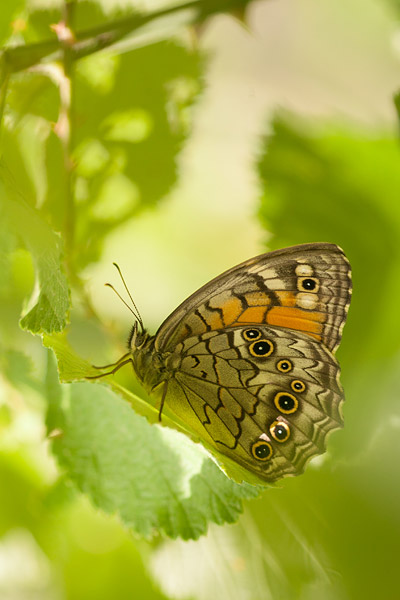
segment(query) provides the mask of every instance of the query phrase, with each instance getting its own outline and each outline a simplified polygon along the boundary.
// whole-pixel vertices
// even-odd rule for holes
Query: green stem
[[[65,239],[67,267],[71,276],[74,271],[75,221],[75,208],[73,182],[73,165],[72,161],[73,133],[73,61],[71,43],[68,39],[63,40],[63,64],[64,76],[60,88],[60,96],[61,98],[59,120],[59,135],[61,142],[64,162],[65,182],[66,186],[65,193]],[[75,7],[75,0],[66,0],[64,10],[64,23],[65,31],[73,36],[72,31],[73,14]]]
[[[134,32],[153,21],[180,12],[195,11],[194,15],[188,19],[188,23],[200,23],[206,20],[211,15],[227,12],[234,12],[239,9],[243,9],[253,0],[192,0],[183,4],[156,11],[143,15],[134,15],[75,33],[76,42],[70,45],[72,61],[76,60],[112,45],[126,36]],[[16,72],[31,67],[46,58],[59,59],[63,53],[63,44],[58,38],[42,42],[5,49],[0,52],[0,60],[9,67],[11,72]]]
[[[8,70],[4,64],[3,67],[2,72],[0,75],[0,139],[1,137],[3,122],[3,118],[6,99],[9,79],[10,79],[10,73],[9,68]]]

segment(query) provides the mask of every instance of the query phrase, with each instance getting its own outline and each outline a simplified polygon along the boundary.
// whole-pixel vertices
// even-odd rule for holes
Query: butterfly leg
[[[160,406],[158,419],[160,423],[161,422],[162,412],[165,400],[168,387],[168,380],[167,380],[164,382],[164,386],[161,401]]]
[[[129,362],[133,364],[133,361],[131,357],[127,358],[126,357],[131,353],[128,353],[125,355],[118,361],[109,365],[105,365],[104,367],[93,367],[99,369],[103,368],[112,367],[114,367],[110,370],[93,376],[87,376],[84,378],[89,379],[96,379],[115,374],[120,368],[129,363]]]
[[[95,369],[102,370],[107,368],[114,367],[122,361],[126,359],[130,354],[130,352],[128,352],[125,354],[119,359],[115,362],[108,364],[99,366],[95,365],[90,365]]]

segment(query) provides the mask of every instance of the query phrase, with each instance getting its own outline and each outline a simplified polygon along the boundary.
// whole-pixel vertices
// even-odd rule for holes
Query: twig
[[[10,77],[10,72],[6,65],[3,65],[2,73],[1,71],[0,76],[0,139],[1,137],[3,122],[3,118],[6,99],[8,84]]]
[[[110,46],[129,34],[134,32],[153,21],[179,12],[194,11],[194,15],[188,19],[188,23],[201,23],[210,16],[219,13],[230,12],[234,13],[241,9],[243,10],[252,0],[192,0],[187,3],[152,12],[144,15],[134,15],[75,33],[75,41],[70,46],[71,62]],[[46,58],[58,59],[63,56],[64,46],[60,38],[32,44],[3,49],[0,53],[0,63],[8,67],[12,73],[31,67]]]
[[[59,137],[62,147],[65,178],[65,202],[64,235],[66,251],[67,265],[70,276],[73,276],[75,225],[75,209],[73,183],[73,173],[72,152],[73,142],[72,138],[73,132],[73,68],[72,49],[75,39],[72,29],[73,15],[76,0],[65,0],[63,21],[53,27],[63,48],[63,75],[60,81],[59,89],[60,95],[60,106],[59,117],[55,127],[55,132]]]

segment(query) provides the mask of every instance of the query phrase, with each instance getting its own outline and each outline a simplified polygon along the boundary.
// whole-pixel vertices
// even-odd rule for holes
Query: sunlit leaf
[[[43,336],[43,342],[46,347],[53,349],[57,357],[60,379],[63,382],[85,381],[91,378],[96,378],[100,374],[110,372],[109,368],[98,369],[76,355],[69,345],[64,334],[57,334],[49,336]],[[264,486],[269,487],[267,483],[223,454],[200,438],[197,432],[191,428],[190,424],[182,421],[169,409],[167,404],[163,407],[162,424],[182,432],[195,442],[201,442],[214,457],[221,468],[230,478],[239,483],[246,483],[256,486]],[[141,397],[114,380],[112,376],[92,380],[106,385],[131,404],[136,413],[147,418],[150,423],[159,423],[159,407],[155,406],[152,398],[147,395],[145,391],[141,388]]]
[[[60,331],[65,327],[69,308],[69,295],[67,281],[61,265],[61,240],[57,234],[52,231],[34,208],[27,204],[17,191],[17,185],[6,166],[2,162],[0,166],[1,174],[0,178],[1,186],[0,196],[1,206],[1,226],[6,232],[11,233],[18,239],[19,243],[27,247],[33,256],[37,270],[39,290],[39,295],[35,304],[21,320],[21,327],[29,330],[33,333]]]
[[[118,512],[125,524],[142,535],[149,536],[156,530],[165,532],[169,537],[196,538],[206,532],[208,522],[222,523],[236,521],[242,509],[242,499],[259,495],[257,489],[247,485],[238,485],[226,477],[202,448],[178,432],[165,427],[150,425],[148,421],[134,411],[130,405],[104,386],[81,382],[57,389],[54,377],[50,373],[47,380],[53,382],[48,389],[51,416],[47,423],[55,430],[53,449],[62,465],[81,490],[88,494],[97,506],[110,513]],[[86,370],[93,372],[71,352],[61,338],[46,336],[45,343],[55,349],[61,367],[62,379],[77,378]],[[132,395],[126,395],[134,407],[143,413],[145,403]],[[149,405],[146,410],[152,418],[158,413]],[[110,383],[111,388],[122,391]]]

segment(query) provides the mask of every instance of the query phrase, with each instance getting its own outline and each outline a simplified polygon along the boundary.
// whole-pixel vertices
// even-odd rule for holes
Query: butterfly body
[[[149,393],[162,395],[162,401],[203,440],[265,481],[272,482],[282,477],[300,473],[309,459],[325,450],[326,437],[328,433],[342,426],[343,391],[339,381],[340,368],[334,354],[339,344],[350,301],[351,287],[350,266],[342,250],[333,244],[318,243],[292,247],[255,257],[217,277],[187,299],[166,319],[154,337],[139,331],[135,323],[130,340],[130,358],[137,376]]]

